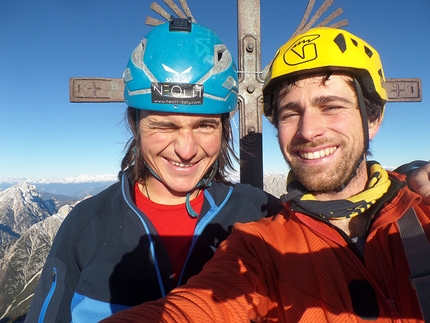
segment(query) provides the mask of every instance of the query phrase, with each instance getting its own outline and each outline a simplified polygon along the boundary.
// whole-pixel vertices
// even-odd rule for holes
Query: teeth
[[[178,167],[182,167],[184,168],[193,166],[195,164],[185,164],[172,161],[171,162],[172,164]]]
[[[300,156],[301,158],[310,160],[315,159],[321,158],[329,155],[333,153],[337,148],[335,147],[331,147],[323,150],[312,152],[300,152]]]

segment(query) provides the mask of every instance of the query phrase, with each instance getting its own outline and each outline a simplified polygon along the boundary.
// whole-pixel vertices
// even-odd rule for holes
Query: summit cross
[[[262,131],[262,88],[265,76],[271,63],[261,70],[260,4],[260,0],[238,0],[238,61],[239,97],[238,101],[240,146],[240,158],[241,162],[240,181],[263,189]],[[79,78],[70,78],[69,88],[70,102],[124,102],[123,92],[124,88],[122,78],[77,77]],[[338,28],[349,24],[346,19],[330,24],[335,19],[343,13],[342,9],[338,8],[320,22],[316,24],[322,16],[332,4],[334,0],[325,0],[309,20],[316,0],[309,0],[306,10],[300,23],[296,30],[291,36],[304,32],[313,27],[328,26]],[[389,102],[418,102],[422,100],[422,87],[420,78],[388,78],[385,87],[387,91]],[[171,0],[163,0],[179,18],[191,17],[194,22],[196,22],[185,0],[179,0],[182,10]],[[171,15],[155,2],[149,7],[166,20],[170,19]],[[154,26],[165,22],[147,16],[146,24]]]

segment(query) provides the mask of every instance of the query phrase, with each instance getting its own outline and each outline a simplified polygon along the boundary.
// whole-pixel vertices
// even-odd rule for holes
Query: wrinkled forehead
[[[155,111],[149,110],[139,110],[140,115],[141,117],[152,116],[173,117],[194,117],[199,118],[210,117],[214,117],[221,118],[221,114],[194,114],[179,112],[177,113],[171,112]]]

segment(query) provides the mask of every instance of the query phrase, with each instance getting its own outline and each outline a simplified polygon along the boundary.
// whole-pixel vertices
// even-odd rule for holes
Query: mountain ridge
[[[85,183],[98,182],[116,182],[118,174],[102,174],[96,175],[83,174],[79,175],[66,177],[42,178],[0,178],[0,184],[16,184],[22,182],[27,182],[33,184],[49,184],[53,183],[60,184]]]
[[[11,322],[17,323],[22,321],[23,317],[27,311],[35,289],[40,273],[58,229],[64,219],[78,201],[74,201],[70,204],[61,205],[55,197],[45,201],[36,186],[23,181],[0,192],[0,286],[2,286],[0,294],[0,323]]]

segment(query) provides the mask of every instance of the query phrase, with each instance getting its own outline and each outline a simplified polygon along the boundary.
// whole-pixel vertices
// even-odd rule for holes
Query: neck
[[[333,225],[337,227],[343,231],[351,238],[353,238],[361,236],[365,234],[366,230],[367,219],[368,217],[364,215],[366,214],[362,214],[352,218],[342,219],[329,219],[329,220]]]
[[[367,166],[366,161],[364,158],[358,167],[356,175],[342,191],[338,192],[315,194],[317,200],[325,201],[330,200],[336,200],[345,199],[355,195],[365,190],[367,183],[368,179]],[[340,229],[346,233],[350,238],[354,238],[365,234],[365,229],[367,221],[367,217],[363,214],[357,216],[352,218],[338,219],[328,219],[332,224]]]
[[[175,205],[185,203],[187,193],[179,192],[175,192],[170,190],[158,180],[151,176],[146,181],[142,183],[138,183],[139,188],[142,193],[149,199],[153,202],[158,204],[169,205]],[[199,193],[198,188],[190,194],[190,201],[197,197]]]

